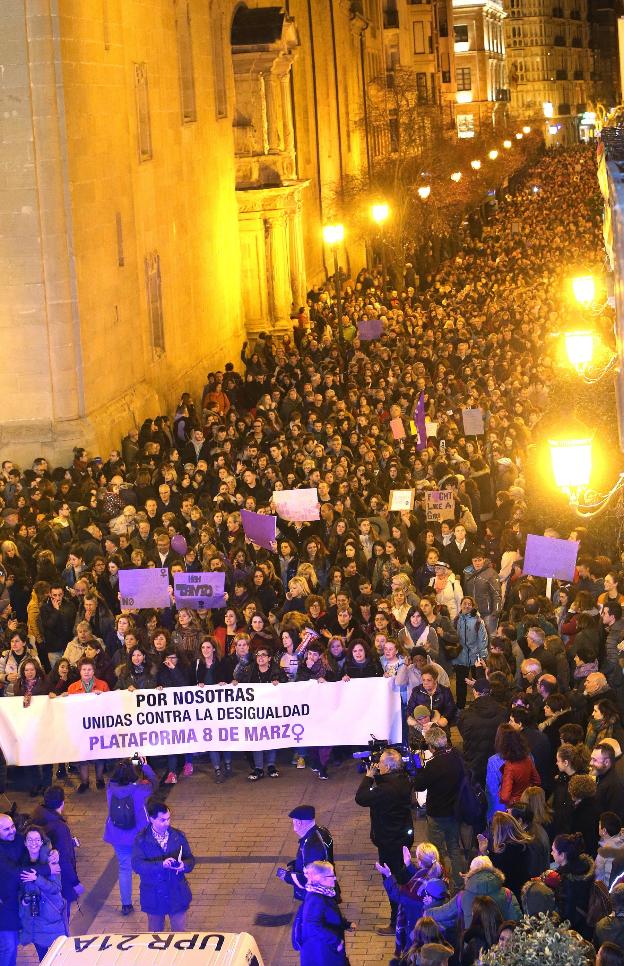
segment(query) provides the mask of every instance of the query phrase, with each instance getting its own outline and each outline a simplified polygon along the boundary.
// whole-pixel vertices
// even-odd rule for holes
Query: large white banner
[[[27,708],[21,697],[0,698],[0,744],[8,764],[25,765],[130,757],[136,752],[144,756],[215,750],[254,750],[337,745],[365,745],[372,735],[398,743],[401,739],[400,691],[393,689],[393,679],[374,678],[333,683],[304,682],[283,684],[229,685],[85,694],[54,698],[34,697]]]

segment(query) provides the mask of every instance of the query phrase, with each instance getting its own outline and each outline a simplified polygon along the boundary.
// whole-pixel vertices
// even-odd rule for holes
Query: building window
[[[469,43],[468,24],[454,25],[454,45],[455,51],[459,53],[469,51]]]
[[[469,91],[472,89],[471,76],[471,68],[467,67],[456,69],[456,81],[457,91]]]
[[[475,137],[474,114],[471,114],[456,115],[457,130],[457,134],[460,139],[467,139]]]
[[[154,251],[145,256],[145,272],[146,288],[151,339],[153,349],[164,352],[164,324],[160,265],[159,254]]]
[[[424,23],[420,21],[415,21],[413,24],[414,52],[416,54],[421,54],[426,52],[425,40]]]
[[[151,124],[150,117],[148,84],[146,63],[135,63],[135,90],[137,110],[138,150],[140,163],[152,159],[153,154],[152,149]]]
[[[190,15],[189,0],[177,0],[175,15],[179,71],[180,94],[182,122],[187,123],[197,121],[197,116],[192,46],[191,22]]]
[[[428,94],[427,83],[427,75],[423,72],[418,72],[416,75],[416,84],[417,98],[419,103],[426,103]]]
[[[115,218],[116,224],[117,255],[118,267],[123,267],[125,264],[122,217],[120,212],[116,212]]]
[[[227,118],[227,88],[223,38],[224,34],[223,27],[223,17],[213,11],[212,16],[212,56],[215,93],[215,106],[216,118]]]

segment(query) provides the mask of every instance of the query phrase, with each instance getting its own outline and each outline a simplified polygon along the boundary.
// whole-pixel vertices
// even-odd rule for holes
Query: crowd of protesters
[[[546,592],[546,581],[522,573],[526,534],[545,531],[531,504],[530,465],[541,423],[557,405],[557,373],[552,336],[567,320],[560,292],[567,266],[599,261],[600,228],[594,158],[586,148],[544,154],[528,177],[434,274],[417,277],[408,262],[403,283],[394,291],[365,269],[342,286],[342,337],[336,338],[336,303],[329,289],[312,290],[290,337],[261,336],[242,350],[243,371],[210,372],[200,400],[184,392],[174,416],[148,419],[103,460],[77,448],[70,467],[51,467],[43,456],[24,469],[5,459],[0,470],[0,682],[5,696],[62,695],[233,682],[345,681],[366,677],[392,677],[401,697],[405,742],[423,765],[409,781],[427,816],[427,838],[415,852],[387,829],[378,867],[388,894],[397,956],[409,963],[476,963],[490,947],[512,947],[527,931],[517,926],[524,912],[567,920],[592,961],[624,964],[624,778],[623,578],[619,547],[584,527],[547,534],[581,541],[575,578]],[[203,612],[172,606],[161,610],[121,610],[118,571],[152,566],[177,571],[225,571],[227,607]],[[209,753],[215,783],[237,780],[242,763],[250,782],[283,776],[283,767],[312,768],[326,781],[351,749],[296,748],[281,762],[274,751]],[[273,552],[245,539],[240,509],[271,513],[275,489],[317,487],[321,519],[303,524],[279,520]],[[330,905],[326,930],[314,920],[336,963],[345,962],[344,925],[334,906],[334,869],[321,861],[310,876],[308,892]],[[52,762],[24,769],[23,779],[33,797],[78,772],[77,794],[90,794],[89,763]],[[400,755],[386,754],[383,769],[369,768],[357,795],[384,831],[382,798],[404,767]],[[485,790],[483,825],[467,836],[457,810],[468,771]],[[123,912],[131,911],[131,842],[106,828],[119,860]],[[163,765],[160,781],[169,786],[194,775],[194,756],[172,756]],[[453,509],[445,520],[427,521],[425,493],[432,489],[453,492]],[[422,392],[427,420],[438,427],[426,441],[410,433],[410,420]],[[461,412],[481,407],[486,431],[479,437],[464,436]],[[415,489],[413,510],[391,513],[388,496],[395,489]],[[379,340],[359,342],[357,322],[380,317],[384,326]],[[16,850],[5,845],[0,815],[0,863],[9,865]],[[94,762],[95,789],[105,790],[104,762]],[[120,771],[111,784],[134,787],[137,777]],[[57,853],[49,864],[39,875],[55,881]],[[397,440],[389,424],[402,419],[406,436]],[[148,786],[141,802],[160,780],[147,765]],[[0,942],[6,928],[7,905],[0,905]]]

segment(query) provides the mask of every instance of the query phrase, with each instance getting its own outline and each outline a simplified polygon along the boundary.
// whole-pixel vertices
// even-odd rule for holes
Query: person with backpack
[[[158,785],[158,777],[145,759],[132,759],[118,764],[109,781],[107,788],[108,811],[103,838],[104,841],[112,845],[116,855],[119,869],[119,887],[121,902],[121,912],[125,917],[133,912],[132,895],[132,846],[137,833],[147,826],[145,803]]]

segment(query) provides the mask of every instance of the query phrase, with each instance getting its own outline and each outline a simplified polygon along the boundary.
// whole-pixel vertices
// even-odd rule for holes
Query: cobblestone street
[[[297,841],[286,813],[302,802],[315,804],[319,823],[329,826],[334,836],[336,861],[343,890],[345,916],[359,925],[347,940],[351,966],[369,966],[386,963],[392,954],[393,941],[375,934],[375,927],[387,923],[389,909],[380,878],[373,866],[377,855],[369,839],[369,812],[355,805],[354,796],[359,780],[354,764],[346,763],[331,773],[331,781],[321,782],[311,770],[295,770],[283,756],[280,779],[249,784],[244,761],[235,762],[235,777],[222,787],[214,783],[209,765],[201,763],[192,779],[182,779],[168,794],[173,824],[182,828],[188,836],[198,863],[190,878],[194,898],[189,917],[189,929],[250,932],[256,939],[266,964],[289,966],[299,961],[290,944],[291,918],[294,908],[290,889],[276,878],[276,868],[295,856]],[[101,840],[106,811],[104,794],[91,790],[83,796],[69,794],[66,813],[72,829],[82,844],[78,852],[79,874],[86,887],[81,913],[75,907],[71,925],[72,934],[117,932],[128,934],[145,930],[145,916],[139,912],[137,876],[134,894],[135,913],[126,919],[121,918],[116,866],[112,849]],[[34,966],[37,960],[32,946],[20,951],[17,962]],[[21,794],[11,796],[26,813],[33,809],[33,801]],[[421,839],[423,826],[420,822],[415,838]]]

